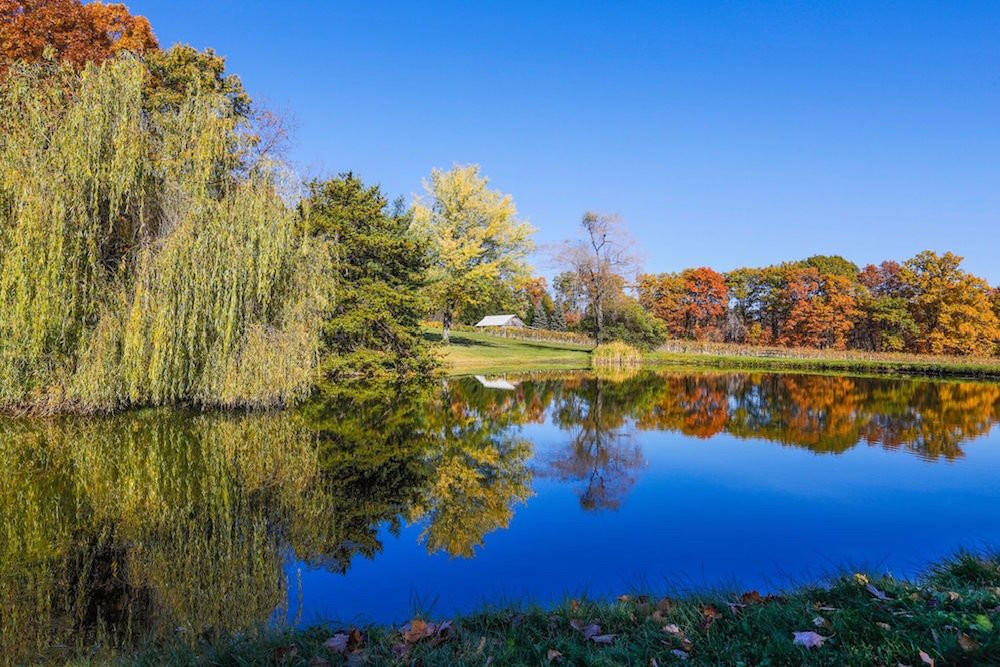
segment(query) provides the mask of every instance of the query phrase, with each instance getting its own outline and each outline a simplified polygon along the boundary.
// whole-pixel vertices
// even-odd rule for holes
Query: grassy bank
[[[852,355],[843,351],[831,351],[815,356],[771,356],[748,354],[731,354],[693,351],[681,352],[658,350],[645,355],[645,363],[652,365],[673,365],[706,366],[720,368],[802,371],[813,371],[932,377],[950,377],[1000,380],[1000,361],[942,357],[921,357],[913,354],[908,358]]]
[[[452,332],[449,345],[440,345],[441,335],[439,331],[427,329],[424,334],[426,339],[438,344],[437,349],[443,360],[447,373],[456,374],[497,373],[531,370],[564,370],[590,368],[589,346],[574,343],[518,340],[471,332]]]
[[[812,371],[841,373],[966,378],[1000,380],[1000,359],[900,354],[886,354],[845,351],[778,348],[705,343],[669,343],[658,350],[644,354],[643,363],[650,366],[682,366],[763,370]],[[532,370],[589,369],[591,345],[571,342],[531,341],[464,331],[455,331],[450,345],[437,347],[446,369],[450,374],[497,373]],[[440,331],[427,328],[424,335],[427,340],[439,343],[441,339]]]
[[[850,573],[821,586],[801,588],[774,597],[748,592],[669,598],[624,597],[612,602],[570,601],[555,608],[497,609],[424,627],[418,620],[402,627],[321,628],[273,633],[260,639],[226,639],[191,647],[163,647],[136,660],[141,664],[427,665],[717,665],[951,665],[1000,664],[1000,591],[1000,558],[963,554],[937,565],[925,576],[912,582]]]

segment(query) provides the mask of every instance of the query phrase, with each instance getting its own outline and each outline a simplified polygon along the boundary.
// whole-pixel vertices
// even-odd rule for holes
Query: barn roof
[[[482,318],[475,326],[479,327],[490,326],[507,326],[516,323],[520,323],[520,319],[515,314],[505,314],[503,315],[492,315]]]

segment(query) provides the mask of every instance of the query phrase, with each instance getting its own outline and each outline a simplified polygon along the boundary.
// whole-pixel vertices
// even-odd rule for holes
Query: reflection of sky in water
[[[382,552],[372,560],[356,558],[345,576],[316,569],[302,569],[302,624],[321,619],[399,621],[418,608],[441,616],[504,600],[547,602],[581,594],[614,595],[640,587],[657,590],[715,585],[770,589],[863,564],[900,575],[913,574],[933,560],[962,547],[1000,545],[1000,440],[995,429],[963,445],[964,458],[929,462],[911,454],[861,443],[841,454],[819,454],[758,439],[742,439],[723,433],[705,440],[665,431],[633,431],[645,464],[629,473],[634,479],[617,510],[582,511],[579,498],[586,481],[561,481],[544,473],[544,464],[567,448],[571,435],[547,421],[521,427],[521,433],[535,445],[534,497],[516,509],[509,528],[488,534],[473,559],[450,558],[440,553],[430,555],[418,541],[419,526],[406,526],[398,537],[381,530]],[[294,598],[298,598],[297,563],[287,568]],[[292,617],[299,604],[292,600]]]

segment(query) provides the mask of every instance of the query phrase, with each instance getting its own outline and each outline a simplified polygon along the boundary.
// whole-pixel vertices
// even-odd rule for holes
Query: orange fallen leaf
[[[346,647],[349,652],[355,652],[361,649],[364,641],[361,632],[354,627],[348,635]]]
[[[413,619],[411,622],[403,626],[401,630],[405,640],[410,643],[416,643],[423,639],[429,635],[427,622],[421,619]]]

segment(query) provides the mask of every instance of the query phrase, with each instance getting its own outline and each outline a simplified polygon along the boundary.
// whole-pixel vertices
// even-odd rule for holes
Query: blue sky
[[[130,0],[131,11],[148,16],[163,46],[179,41],[220,51],[254,96],[293,116],[297,128],[291,157],[302,175],[329,175],[351,169],[395,194],[415,194],[431,168],[478,162],[496,187],[513,195],[521,213],[538,228],[538,243],[553,243],[574,234],[586,209],[617,212],[628,222],[652,272],[708,265],[720,270],[798,259],[813,254],[841,254],[861,264],[886,258],[904,259],[923,249],[950,250],[966,256],[966,268],[1000,284],[1000,2],[707,2],[305,2],[299,3]]]

